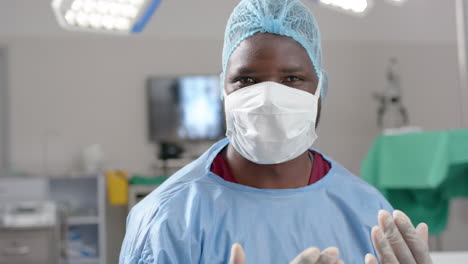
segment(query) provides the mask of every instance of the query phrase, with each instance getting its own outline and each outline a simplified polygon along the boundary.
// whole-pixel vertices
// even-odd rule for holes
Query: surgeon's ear
[[[321,100],[322,102],[321,98],[319,98],[318,107],[317,116],[316,125],[315,123],[315,128],[317,128],[320,120],[321,114],[321,108],[322,110],[321,104]]]
[[[226,119],[227,121],[226,117],[226,114],[224,100],[223,98],[222,105],[222,112],[224,124],[224,129],[226,129]]]

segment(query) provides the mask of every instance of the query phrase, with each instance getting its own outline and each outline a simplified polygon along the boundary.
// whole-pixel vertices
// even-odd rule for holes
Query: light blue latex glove
[[[386,211],[380,210],[378,216],[378,221],[379,225],[374,227],[371,234],[374,247],[382,264],[432,264],[432,260],[429,253],[428,240],[428,226],[424,223],[420,223],[415,229],[408,216],[407,217],[402,211],[396,210],[393,213],[393,217]],[[378,264],[376,257],[368,253],[365,258],[365,264]]]
[[[321,252],[318,248],[311,247],[305,250],[301,253],[293,260],[289,264],[345,264],[339,259],[339,249],[332,247],[328,248]],[[230,259],[229,264],[246,264],[245,254],[241,245],[239,244],[234,244],[231,249],[231,255]]]

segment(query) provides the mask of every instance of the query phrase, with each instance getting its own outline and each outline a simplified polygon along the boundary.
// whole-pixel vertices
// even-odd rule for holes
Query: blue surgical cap
[[[321,93],[321,100],[326,94],[328,85],[326,72],[322,69],[322,55],[320,35],[319,29],[316,21],[309,9],[299,0],[241,0],[239,4],[234,9],[228,21],[225,32],[222,63],[223,71],[221,74],[221,86],[224,90],[224,80],[228,61],[231,55],[241,42],[257,33],[270,33],[289,37],[297,41],[307,52],[322,86]]]

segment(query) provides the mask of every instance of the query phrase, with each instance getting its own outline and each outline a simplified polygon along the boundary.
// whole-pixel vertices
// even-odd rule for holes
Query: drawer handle
[[[28,255],[30,252],[30,248],[27,246],[23,246],[19,247],[5,248],[3,250],[3,255],[6,256],[18,256]]]

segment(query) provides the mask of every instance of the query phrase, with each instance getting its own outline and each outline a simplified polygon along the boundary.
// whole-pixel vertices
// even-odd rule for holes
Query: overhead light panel
[[[400,5],[406,2],[406,0],[385,0],[388,2],[392,4],[399,5]]]
[[[340,10],[345,12],[357,14],[362,14],[368,10],[369,8],[369,1],[371,0],[319,0],[319,2],[323,4]]]
[[[52,0],[52,7],[59,23],[64,28],[70,30],[75,30],[97,32],[122,33],[128,34],[141,32],[159,5],[161,0]]]

